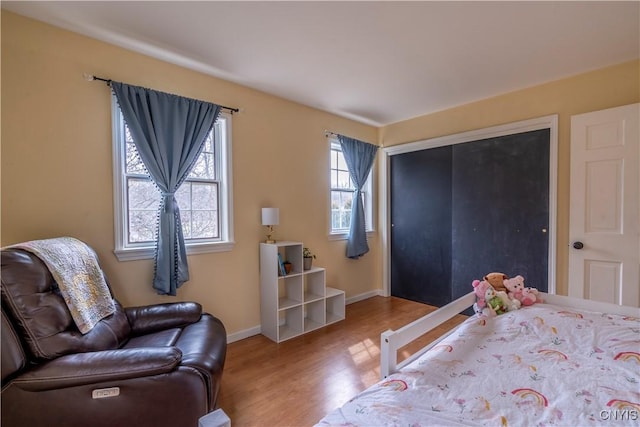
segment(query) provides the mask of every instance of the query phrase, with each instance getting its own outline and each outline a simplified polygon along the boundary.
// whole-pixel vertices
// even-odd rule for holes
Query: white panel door
[[[639,104],[625,106],[573,116],[571,122],[571,153],[570,218],[569,295],[577,297],[631,306],[640,306],[640,180],[639,167],[640,163]]]

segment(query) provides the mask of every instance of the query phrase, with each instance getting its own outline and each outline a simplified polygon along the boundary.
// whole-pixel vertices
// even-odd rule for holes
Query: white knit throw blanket
[[[115,312],[115,305],[98,262],[97,256],[91,248],[79,240],[69,237],[63,237],[50,239],[30,241],[10,246],[31,252],[45,263],[59,287],[61,293],[75,323],[82,334],[86,334],[102,319]]]

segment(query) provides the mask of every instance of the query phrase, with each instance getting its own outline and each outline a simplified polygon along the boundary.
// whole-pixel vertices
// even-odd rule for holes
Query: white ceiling
[[[142,53],[369,124],[380,126],[640,57],[640,1],[496,2],[473,1],[351,2],[326,1],[248,2],[119,1],[23,2],[1,1],[2,8]]]

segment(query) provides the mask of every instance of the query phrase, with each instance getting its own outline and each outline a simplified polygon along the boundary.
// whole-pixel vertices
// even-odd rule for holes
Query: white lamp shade
[[[278,225],[279,223],[279,208],[262,208],[262,225]]]

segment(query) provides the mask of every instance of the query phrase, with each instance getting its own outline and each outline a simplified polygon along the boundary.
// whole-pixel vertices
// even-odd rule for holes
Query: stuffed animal
[[[516,300],[511,300],[504,291],[496,291],[488,281],[473,280],[472,284],[476,298],[476,302],[473,307],[475,312],[480,315],[491,317],[505,312],[514,310],[520,308],[520,302]]]
[[[492,286],[486,281],[481,281],[476,279],[472,283],[476,297],[476,301],[473,306],[475,313],[480,315],[484,315],[488,316],[492,314],[491,310],[487,308],[487,306],[485,298],[486,290]]]
[[[527,301],[531,301],[531,304],[534,304],[535,302],[542,303],[543,301],[540,295],[538,290],[535,288],[529,287],[525,287],[522,292],[523,296],[523,300],[521,302],[522,305],[529,305],[524,303]]]
[[[493,315],[499,315],[504,313],[508,311],[508,309],[501,298],[497,294],[494,288],[490,286],[490,287],[486,289],[485,294],[485,299],[487,307],[493,312]]]
[[[504,285],[508,290],[508,296],[512,299],[519,300],[522,306],[528,306],[534,304],[536,301],[541,302],[538,290],[535,288],[525,287],[524,283],[524,279],[521,275],[517,275],[516,277],[504,280]]]
[[[491,272],[484,276],[483,280],[484,280],[490,283],[496,291],[507,291],[504,285],[503,281],[509,277],[505,274],[500,272]]]

